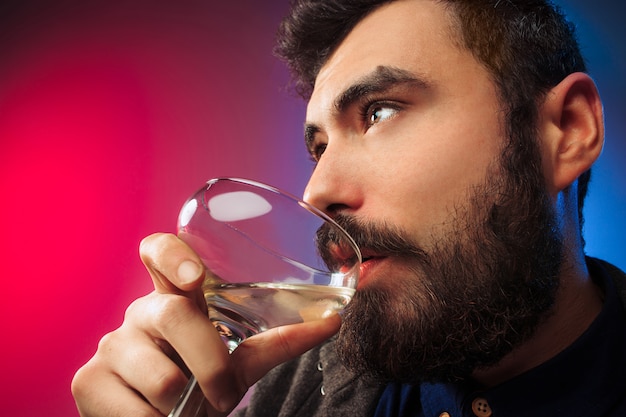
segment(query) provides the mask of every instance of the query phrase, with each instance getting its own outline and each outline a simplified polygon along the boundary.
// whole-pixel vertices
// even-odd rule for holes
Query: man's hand
[[[144,239],[140,247],[141,258],[152,277],[155,291],[134,301],[128,308],[122,326],[101,338],[96,355],[76,373],[72,383],[72,391],[82,417],[163,416],[170,412],[187,383],[189,372],[195,375],[209,403],[208,415],[223,415],[235,407],[249,387],[275,366],[299,355],[328,338],[338,330],[341,322],[337,314],[328,319],[276,328],[250,338],[230,355],[207,316],[203,296],[199,289],[204,275],[204,269],[197,255],[183,242],[172,234],[155,234]]]

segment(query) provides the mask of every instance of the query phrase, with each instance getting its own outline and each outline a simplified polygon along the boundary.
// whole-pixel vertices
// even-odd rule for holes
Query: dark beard
[[[468,378],[474,370],[492,366],[531,336],[540,322],[548,316],[554,303],[562,254],[562,244],[551,203],[542,183],[540,172],[536,169],[533,181],[522,182],[504,175],[490,175],[486,183],[474,190],[467,207],[456,209],[447,235],[432,237],[436,240],[427,251],[419,247],[400,231],[382,225],[360,224],[353,218],[340,216],[336,219],[353,237],[359,246],[393,257],[398,266],[396,276],[379,277],[357,292],[343,315],[343,323],[336,344],[339,356],[348,368],[385,381],[418,382],[456,381]]]

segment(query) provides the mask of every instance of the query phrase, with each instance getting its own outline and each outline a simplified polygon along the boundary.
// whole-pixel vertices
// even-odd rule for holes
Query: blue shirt
[[[377,407],[375,417],[527,417],[626,417],[626,313],[614,286],[603,267],[592,260],[587,260],[590,272],[596,283],[604,289],[605,297],[603,308],[590,327],[573,344],[553,358],[537,367],[498,386],[484,390],[468,382],[463,384],[425,383],[418,385],[391,383],[384,390]]]

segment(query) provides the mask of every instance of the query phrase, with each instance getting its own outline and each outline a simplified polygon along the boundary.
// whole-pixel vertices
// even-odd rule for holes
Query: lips
[[[363,253],[362,262],[360,268],[359,280],[357,288],[361,288],[374,278],[374,270],[387,258],[386,256],[371,254]]]
[[[339,244],[333,243],[326,248],[326,252],[327,256],[326,261],[330,263],[331,268],[339,266],[342,271],[347,272],[347,270],[352,268],[356,260],[354,252],[350,249]],[[361,288],[374,278],[374,270],[388,257],[384,255],[362,250],[361,262],[359,266],[359,277],[357,287],[357,289]]]
[[[378,253],[373,252],[375,251],[365,249],[361,249],[362,261],[362,263],[370,262],[381,258],[385,258],[387,256],[386,255]]]

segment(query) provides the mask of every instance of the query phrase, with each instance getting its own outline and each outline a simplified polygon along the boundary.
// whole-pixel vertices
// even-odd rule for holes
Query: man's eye
[[[393,117],[397,114],[398,110],[395,106],[379,104],[375,104],[370,106],[369,106],[365,115],[367,126],[370,127],[375,124],[389,119]]]
[[[316,145],[310,150],[310,152],[311,158],[313,162],[318,162],[326,149],[327,145],[325,143],[321,143]]]

